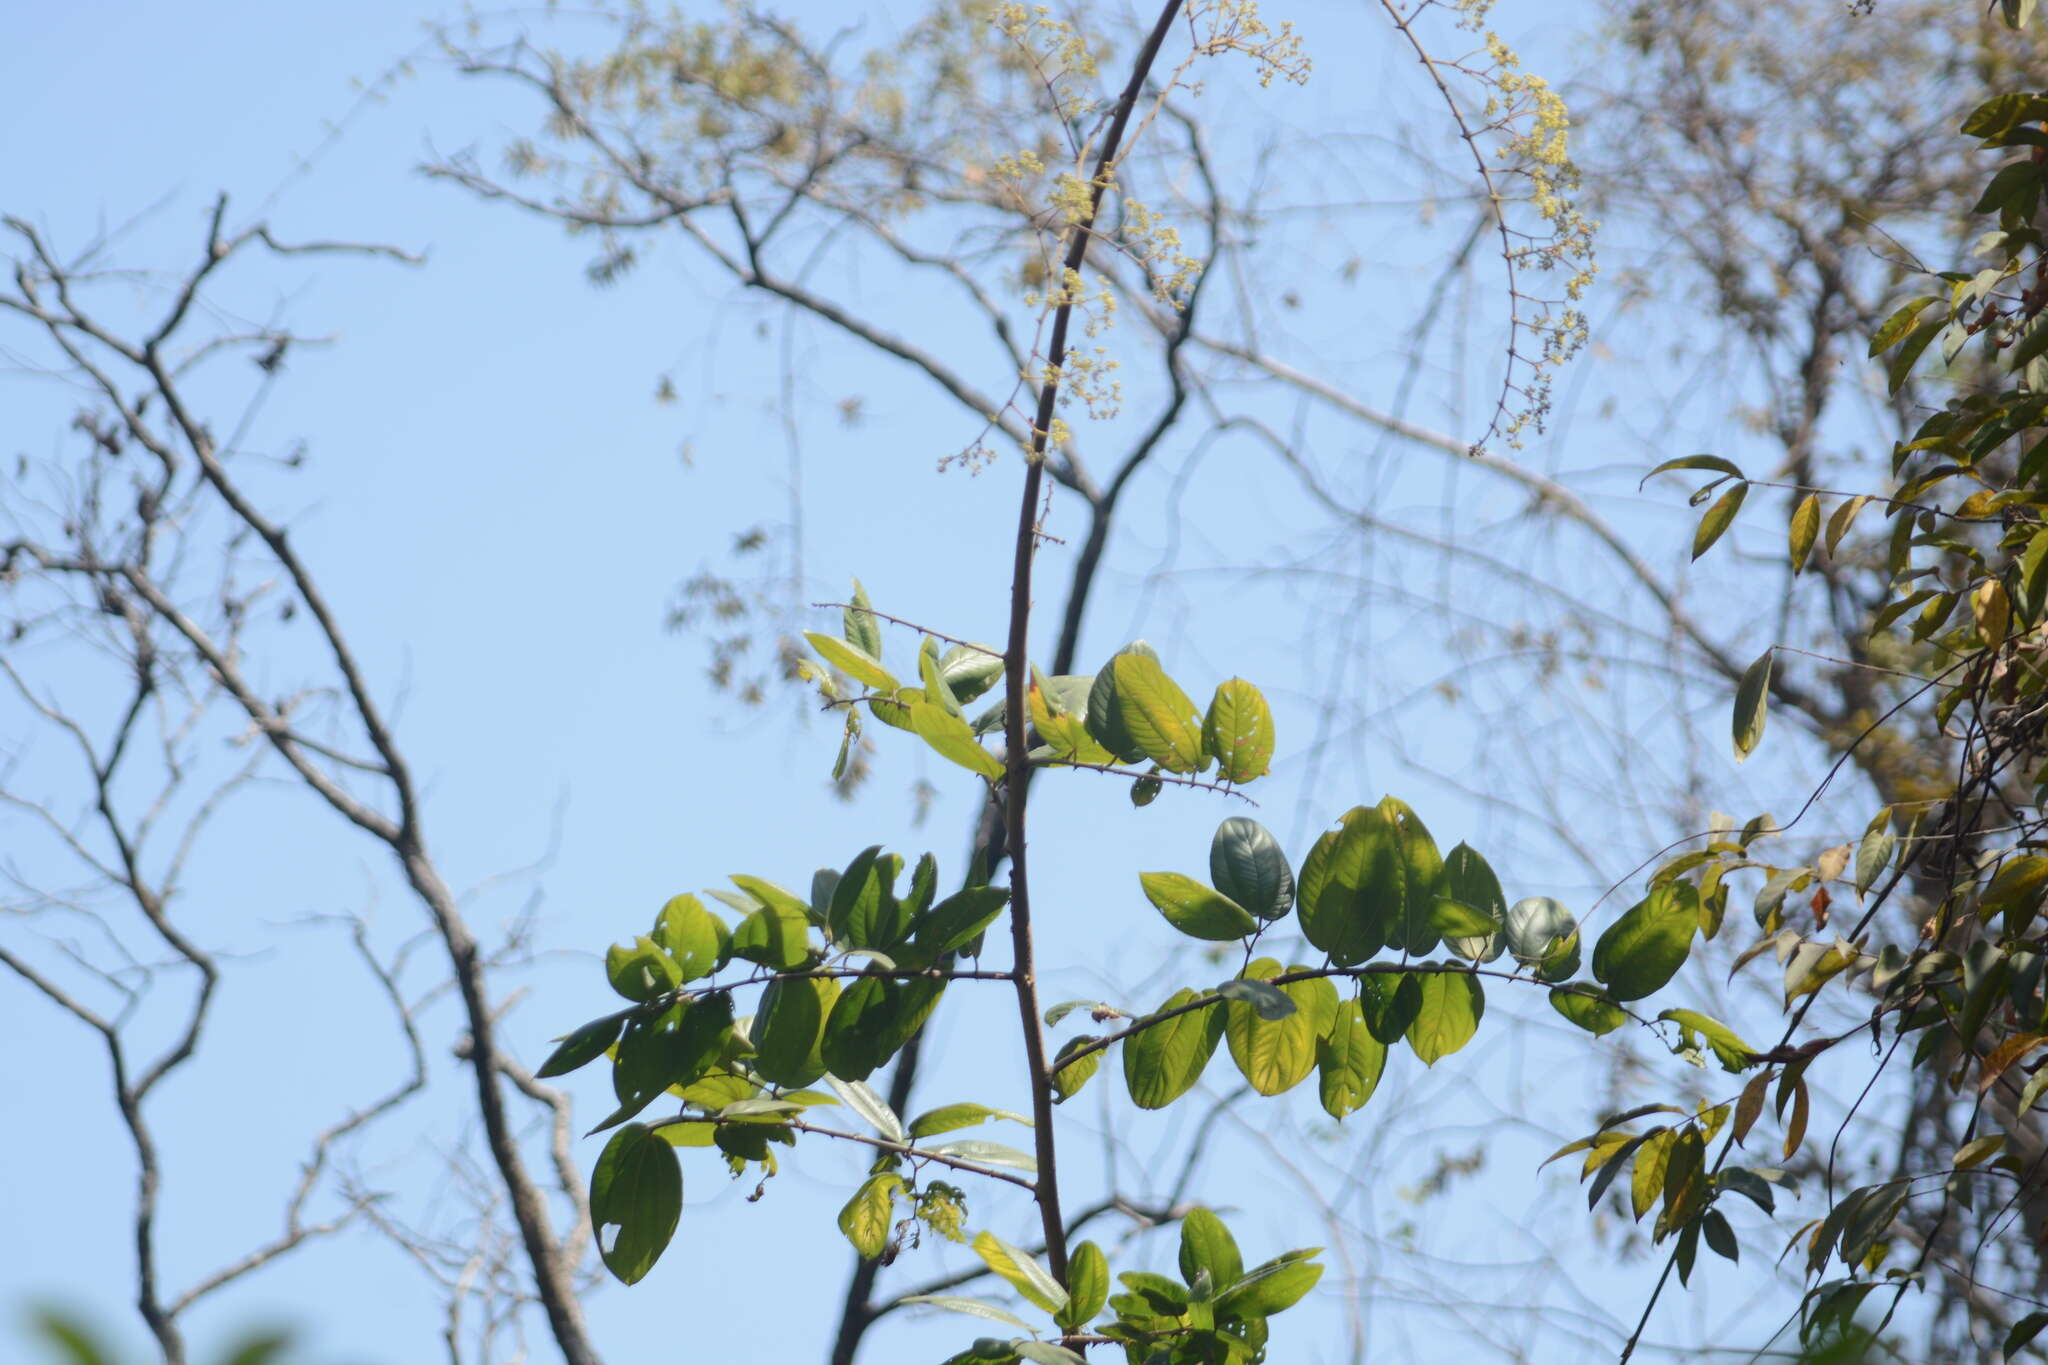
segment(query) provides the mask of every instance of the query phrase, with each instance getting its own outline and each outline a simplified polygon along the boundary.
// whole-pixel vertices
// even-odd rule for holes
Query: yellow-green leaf
[[[1806,564],[1819,531],[1821,519],[1819,494],[1809,492],[1794,508],[1789,528],[1790,563],[1794,574],[1800,572]]]
[[[1696,531],[1691,557],[1696,561],[1723,535],[1732,523],[1746,496],[1748,485],[1739,481],[1720,496],[1703,516]]]
[[[1278,988],[1296,1005],[1294,1011],[1279,1019],[1264,1019],[1252,1003],[1233,999],[1225,1008],[1225,1035],[1231,1058],[1256,1092],[1268,1096],[1280,1094],[1301,1082],[1317,1064],[1318,1020],[1327,1020],[1337,1007],[1335,989],[1325,977],[1284,984]],[[1268,980],[1282,973],[1281,963],[1263,957],[1248,965],[1240,976],[1249,980]]]
[[[990,1231],[984,1230],[973,1239],[972,1247],[992,1271],[1011,1285],[1032,1304],[1049,1313],[1057,1313],[1068,1305],[1068,1294],[1030,1254],[1008,1243]]]
[[[1160,1109],[1181,1096],[1196,1083],[1215,1050],[1223,1032],[1224,1016],[1220,1003],[1184,1011],[1160,1022],[1139,1021],[1143,1026],[1123,1043],[1123,1063],[1126,1081],[1134,1103],[1145,1109]],[[1164,1002],[1159,1013],[1177,1009],[1199,998],[1197,992],[1183,987]]]
[[[1140,873],[1141,885],[1147,897],[1176,929],[1193,937],[1214,941],[1228,941],[1251,935],[1259,923],[1250,913],[1223,894],[1183,874],[1164,872]]]
[[[838,1226],[862,1259],[871,1260],[880,1256],[886,1247],[893,1219],[893,1196],[904,1184],[902,1177],[891,1171],[871,1176],[860,1186],[838,1215]]]
[[[1478,977],[1465,973],[1439,972],[1419,975],[1421,1004],[1405,1036],[1418,1057],[1427,1065],[1458,1051],[1472,1039],[1485,1010],[1483,994]]]
[[[1769,691],[1775,651],[1775,647],[1768,649],[1746,669],[1739,683],[1734,706],[1732,727],[1733,741],[1738,760],[1746,758],[1757,746],[1766,726]]]
[[[963,718],[948,712],[936,703],[919,700],[908,707],[911,727],[936,752],[950,761],[992,781],[1001,780],[1005,771],[1003,762],[977,742],[971,728]]]
[[[826,662],[856,681],[881,691],[893,691],[900,685],[877,659],[858,647],[836,638],[817,632],[805,632],[805,638]]]
[[[1229,782],[1247,783],[1268,772],[1275,743],[1275,732],[1270,708],[1257,688],[1242,679],[1234,678],[1218,685],[1203,724],[1203,740],[1208,753],[1217,760],[1221,776]]]
[[[1326,1112],[1340,1120],[1364,1105],[1371,1097],[1383,1073],[1388,1047],[1373,1036],[1364,1019],[1359,1001],[1355,998],[1340,1005],[1335,1024],[1318,1043],[1319,1098]]]
[[[1170,772],[1185,774],[1196,772],[1203,764],[1201,725],[1193,703],[1150,654],[1120,653],[1112,662],[1115,703],[1121,723],[1144,756]]]

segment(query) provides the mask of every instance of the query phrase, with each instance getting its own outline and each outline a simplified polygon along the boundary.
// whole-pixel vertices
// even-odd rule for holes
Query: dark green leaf
[[[1284,1019],[1296,1013],[1297,1008],[1292,998],[1279,987],[1261,979],[1234,978],[1219,985],[1215,990],[1227,1000],[1247,1004],[1261,1020],[1274,1021]],[[1260,959],[1261,963],[1270,963],[1271,959]]]
[[[1660,473],[1678,470],[1705,469],[1739,479],[1743,477],[1739,467],[1725,458],[1709,454],[1698,454],[1671,459],[1659,464],[1644,477],[1643,483]]]
[[[1411,807],[1389,795],[1379,803],[1379,810],[1394,826],[1398,834],[1402,866],[1402,903],[1388,926],[1385,947],[1419,957],[1434,951],[1440,936],[1430,923],[1437,901],[1445,889],[1444,863],[1431,834]]]
[[[1009,898],[1009,888],[981,886],[961,891],[939,903],[916,927],[915,938],[920,947],[933,956],[958,950],[981,935],[1001,913]]]
[[[1724,1216],[1717,1210],[1709,1208],[1703,1215],[1700,1224],[1706,1242],[1710,1249],[1732,1262],[1739,1262],[1739,1248],[1734,1235]]]
[[[1404,909],[1404,868],[1399,829],[1381,810],[1360,806],[1345,814],[1337,829],[1323,833],[1302,866],[1298,889],[1300,919],[1305,937],[1340,966],[1355,966],[1368,960],[1384,946],[1388,930]]]
[[[543,1079],[570,1073],[603,1055],[617,1039],[627,1017],[625,1011],[587,1023],[566,1036],[535,1073],[536,1077]]]
[[[825,1026],[841,992],[836,979],[787,977],[771,981],[763,993],[752,1031],[756,1053],[752,1065],[763,1078],[775,1084],[798,1088],[814,1083],[827,1069],[821,1052]]]
[[[1507,906],[1498,879],[1484,858],[1462,841],[1444,859],[1444,888],[1446,897],[1487,917],[1494,926],[1483,935],[1452,937],[1446,932],[1446,948],[1461,958],[1482,963],[1496,960],[1506,948],[1504,926]]]
[[[2003,1346],[2003,1354],[2009,1360],[2020,1350],[2032,1342],[2048,1324],[2048,1312],[2035,1311],[2027,1314],[2016,1322],[2007,1334]]]
[[[1244,817],[1232,817],[1222,821],[1213,837],[1209,863],[1213,883],[1224,895],[1262,919],[1271,920],[1285,916],[1294,903],[1295,882],[1284,853],[1275,837],[1258,822]]]
[[[1404,1037],[1420,1011],[1422,998],[1419,978],[1415,973],[1373,973],[1360,978],[1359,1002],[1369,1031],[1381,1043],[1391,1045]]]
[[[1746,758],[1756,747],[1765,728],[1769,690],[1775,649],[1767,649],[1745,671],[1738,686],[1733,715],[1733,742],[1738,759]]]
[[[608,1270],[623,1283],[632,1284],[644,1277],[670,1241],[679,1220],[682,1203],[682,1176],[673,1147],[642,1124],[631,1124],[619,1130],[608,1142],[594,1167],[589,1195],[590,1213],[602,1259]]]

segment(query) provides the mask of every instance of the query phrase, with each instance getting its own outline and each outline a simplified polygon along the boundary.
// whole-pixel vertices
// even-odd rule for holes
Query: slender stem
[[[1028,645],[1032,574],[1048,441],[1054,418],[1073,305],[1069,288],[1055,311],[1033,427],[1016,534],[1008,640],[1005,654],[1006,736],[1005,810],[1011,889],[1010,915],[1014,978],[1031,1087],[1038,1175],[1036,1192],[1050,1270],[1055,1279],[1065,1283],[1067,1259],[1059,1197],[1051,1086],[1038,1000],[1030,909],[1025,824],[1031,768],[1026,741]],[[1168,0],[1137,59],[1117,105],[1097,160],[1086,215],[1071,227],[1063,277],[1070,280],[1082,267],[1121,142],[1151,67],[1180,8],[1180,0]]]

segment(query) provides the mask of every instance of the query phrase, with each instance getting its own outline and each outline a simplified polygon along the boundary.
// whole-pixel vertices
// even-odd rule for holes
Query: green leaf
[[[1549,994],[1551,1004],[1558,1013],[1575,1025],[1599,1037],[1621,1026],[1626,1020],[1626,1013],[1607,996],[1584,987],[1574,988],[1553,988]]]
[[[1484,998],[1478,977],[1469,974],[1438,972],[1419,975],[1420,1006],[1405,1036],[1418,1057],[1428,1066],[1464,1047],[1474,1036],[1484,1011]]]
[[[853,589],[850,605],[842,610],[842,626],[844,641],[875,660],[879,660],[883,650],[880,623],[870,610],[871,602],[858,577],[852,579]]]
[[[1914,365],[1926,348],[1948,325],[1949,319],[1945,314],[1923,320],[1909,333],[1887,365],[1887,393],[1894,395],[1902,388]]]
[[[1665,461],[1654,468],[1644,478],[1643,483],[1660,473],[1678,470],[1703,469],[1740,479],[1744,476],[1739,467],[1725,458],[1709,454],[1696,454]]]
[[[1215,1310],[1218,1318],[1263,1318],[1284,1310],[1299,1301],[1320,1280],[1324,1267],[1306,1259],[1314,1250],[1289,1253],[1253,1269],[1216,1301]]]
[[[848,947],[875,946],[873,931],[878,920],[885,888],[893,884],[894,878],[880,844],[863,849],[848,865],[836,884],[827,917],[828,929],[835,944]]]
[[[1323,833],[1302,866],[1298,889],[1300,919],[1305,937],[1342,967],[1364,963],[1384,946],[1388,927],[1403,909],[1405,870],[1398,827],[1381,810],[1360,806],[1343,815],[1338,828]]]
[[[733,955],[775,970],[787,970],[801,966],[810,958],[809,918],[801,909],[789,910],[773,905],[766,905],[748,915],[733,933],[730,946]]]
[[[1280,1094],[1301,1082],[1315,1068],[1317,1053],[1317,1018],[1332,1016],[1336,1007],[1335,989],[1327,979],[1316,978],[1289,983],[1276,989],[1292,1007],[1282,1018],[1266,1018],[1254,1003],[1233,999],[1224,1007],[1226,1039],[1231,1058],[1256,1092],[1268,1096]],[[1246,966],[1242,974],[1246,984],[1282,974],[1279,962],[1263,957]],[[1328,997],[1319,1006],[1316,996]]]
[[[1474,962],[1490,962],[1498,958],[1506,948],[1504,929],[1507,905],[1497,877],[1481,855],[1461,841],[1444,860],[1444,890],[1448,898],[1487,917],[1492,926],[1482,935],[1452,937],[1446,932],[1446,948],[1455,955]]]
[[[673,1237],[682,1206],[682,1176],[673,1147],[642,1124],[628,1124],[609,1139],[592,1173],[589,1198],[590,1214],[604,1265],[621,1282],[631,1285],[644,1277]]]
[[[841,993],[828,1016],[821,1054],[830,1075],[848,1081],[863,1081],[903,1047],[928,1018],[945,986],[940,979],[895,980],[863,975]]]
[[[1839,545],[1863,507],[1870,501],[1869,495],[1857,495],[1842,503],[1829,517],[1825,537],[1825,548],[1831,559],[1836,557]]]
[[[1732,523],[1746,496],[1748,486],[1747,482],[1738,482],[1721,495],[1703,516],[1696,531],[1692,551],[1692,558],[1696,561],[1723,535]]]
[[[1609,927],[1596,944],[1592,964],[1595,977],[1608,987],[1612,999],[1625,1003],[1649,996],[1669,981],[1686,959],[1693,935],[1699,926],[1699,900],[1696,888],[1685,882],[1670,882],[1656,888]]]
[[[629,1012],[619,1012],[585,1024],[561,1039],[559,1044],[535,1073],[536,1078],[544,1079],[570,1073],[603,1055],[616,1041]]]
[[[1320,1102],[1332,1117],[1341,1120],[1369,1101],[1383,1073],[1388,1047],[1373,1036],[1366,1023],[1357,999],[1341,1004],[1334,1029],[1316,1044]]]
[[[1436,899],[1430,915],[1431,927],[1446,938],[1453,937],[1491,939],[1500,929],[1500,920],[1477,909],[1447,896]]]
[[[1765,728],[1770,681],[1775,650],[1770,647],[1746,669],[1739,683],[1734,706],[1732,731],[1737,760],[1746,758],[1756,747]]]
[[[1153,872],[1139,874],[1144,894],[1177,930],[1192,937],[1214,941],[1230,941],[1248,936],[1258,928],[1258,920],[1234,901],[1202,883],[1179,873]]]
[[[1859,895],[1867,893],[1890,862],[1897,840],[1888,827],[1891,809],[1888,805],[1873,819],[1859,843],[1855,857],[1855,884]]]
[[[1247,783],[1267,773],[1276,740],[1270,707],[1256,686],[1235,677],[1217,686],[1204,721],[1202,735],[1207,753],[1216,759],[1222,779],[1236,783]]]
[[[675,896],[665,904],[657,919],[652,935],[652,940],[678,964],[683,983],[708,976],[722,967],[731,955],[731,934],[724,922],[707,910],[694,895]]]
[[[921,643],[918,658],[919,669],[924,698],[953,716],[960,717],[962,713],[961,703],[944,680],[939,665],[938,641],[934,637],[926,636]]]
[[[1206,1005],[1157,1022],[1141,1021],[1145,1026],[1127,1038],[1123,1045],[1123,1064],[1127,1085],[1133,1100],[1141,1109],[1160,1109],[1182,1095],[1196,1083],[1222,1036],[1224,1021],[1223,1009],[1215,1005]],[[1174,993],[1162,1005],[1160,1013],[1179,1008],[1199,998],[1198,993],[1185,988]]]
[[[889,1142],[902,1144],[906,1135],[900,1120],[881,1095],[861,1081],[828,1075],[827,1082],[843,1102]]]
[[[1031,1120],[1024,1116],[1010,1111],[995,1109],[975,1102],[960,1102],[932,1109],[914,1119],[909,1126],[909,1136],[915,1139],[980,1124],[994,1118],[1002,1118],[1032,1127]]]
[[[901,685],[881,664],[878,659],[860,647],[821,633],[805,632],[804,638],[827,663],[850,678],[878,691],[894,693]]]
[[[609,983],[616,993],[639,1004],[651,1001],[676,989],[683,983],[680,968],[649,936],[638,936],[632,945],[613,945],[607,952],[606,966]]]
[[[1090,1035],[1071,1039],[1062,1044],[1053,1062],[1055,1102],[1062,1103],[1078,1092],[1096,1072],[1101,1064],[1103,1053],[1099,1050],[1072,1062],[1064,1060],[1073,1052],[1098,1040]]]
[[[1935,296],[1922,296],[1910,300],[1889,316],[1872,337],[1867,355],[1873,358],[1881,354],[1904,337],[1924,309],[1940,300]]]
[[[956,1141],[925,1149],[934,1155],[949,1156],[990,1166],[1007,1167],[1034,1174],[1037,1168],[1036,1158],[1030,1154],[1008,1145],[983,1140],[969,1139]]]
[[[1033,1339],[1020,1339],[1009,1343],[1020,1360],[1029,1360],[1035,1365],[1089,1365],[1084,1356],[1051,1342]]]
[[[1416,1018],[1421,1006],[1420,980],[1416,973],[1373,973],[1360,978],[1359,1002],[1368,1028],[1374,1038],[1387,1045],[1400,1041]]]
[[[1243,817],[1231,817],[1220,823],[1213,838],[1209,860],[1212,882],[1224,895],[1266,921],[1281,918],[1293,907],[1296,885],[1284,853],[1275,837],[1257,821]]]
[[[1122,724],[1144,757],[1170,772],[1185,774],[1196,772],[1204,763],[1201,724],[1191,700],[1165,673],[1156,659],[1144,654],[1124,653],[1112,660],[1115,701]]]
[[[972,730],[964,719],[931,702],[918,700],[908,707],[910,726],[934,751],[950,761],[992,781],[1002,779],[1005,771],[1002,761],[978,743]]]
[[[1030,1254],[1008,1243],[990,1231],[985,1230],[976,1235],[971,1245],[990,1270],[1006,1281],[1033,1305],[1049,1313],[1056,1313],[1067,1305],[1069,1295]]]
[[[1115,656],[1093,676],[1084,716],[1086,732],[1122,763],[1142,761],[1146,756],[1123,721],[1116,687],[1114,665],[1120,654]]]
[[[1443,860],[1429,831],[1410,806],[1389,795],[1379,803],[1379,809],[1397,830],[1402,864],[1402,901],[1388,928],[1385,947],[1419,957],[1434,951],[1440,936],[1430,923],[1436,902],[1446,888]]]
[[[1656,1017],[1679,1024],[1683,1046],[1696,1047],[1695,1037],[1705,1042],[1726,1071],[1738,1073],[1751,1066],[1754,1050],[1727,1026],[1699,1012],[1683,1009],[1667,1009]]]
[[[1106,1303],[1110,1281],[1106,1256],[1098,1245],[1090,1239],[1076,1246],[1069,1256],[1067,1274],[1068,1304],[1055,1315],[1056,1324],[1070,1332],[1082,1327],[1102,1311]]]
[[[2019,1351],[2031,1343],[2048,1324],[2048,1312],[2036,1311],[2027,1314],[2016,1322],[2007,1335],[2003,1345],[2003,1354],[2009,1360]]]
[[[904,1178],[893,1172],[882,1172],[869,1177],[856,1191],[838,1215],[838,1226],[862,1259],[873,1260],[881,1256],[888,1242],[893,1216],[895,1192],[904,1186]]]
[[[939,674],[956,700],[964,704],[981,696],[1003,678],[1004,662],[1000,651],[982,645],[955,645],[939,657],[938,664]]]
[[[1030,1326],[1025,1320],[994,1305],[960,1296],[938,1295],[908,1295],[896,1301],[903,1304],[924,1304],[946,1310],[1002,1323],[1024,1330],[1030,1330]]]
[[[1182,1218],[1178,1264],[1183,1282],[1192,1286],[1200,1272],[1207,1271],[1212,1284],[1226,1290],[1244,1277],[1244,1268],[1239,1250],[1231,1234],[1218,1216],[1206,1207],[1195,1207]]]
[[[993,923],[1008,903],[1010,893],[1007,887],[980,886],[966,889],[939,903],[917,924],[914,937],[922,949],[934,956],[958,950],[983,934]]]
[[[1285,991],[1265,980],[1257,979],[1235,978],[1216,986],[1216,992],[1228,1001],[1241,1002],[1251,1008],[1261,1020],[1275,1021],[1287,1018],[1297,1013],[1297,1007],[1294,1001]],[[1259,959],[1260,963],[1271,963],[1272,959]]]
[[[1808,493],[1795,507],[1789,524],[1788,535],[1791,568],[1795,575],[1803,569],[1818,535],[1821,522],[1820,501],[1818,493]]]
[[[770,982],[763,993],[752,1030],[756,1055],[752,1064],[761,1077],[775,1084],[799,1088],[815,1082],[826,1070],[822,1049],[825,1026],[841,992],[837,981],[831,978],[784,977]]]

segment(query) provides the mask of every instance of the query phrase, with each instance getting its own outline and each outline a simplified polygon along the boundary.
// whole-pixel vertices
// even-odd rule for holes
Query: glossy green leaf
[[[978,742],[966,721],[933,702],[917,701],[908,707],[910,726],[934,751],[950,761],[993,782],[1004,777],[1004,763]]]
[[[1522,966],[1537,966],[1552,954],[1557,943],[1576,934],[1576,919],[1562,903],[1548,897],[1529,897],[1518,901],[1507,910],[1504,937],[1507,949]]]
[[[1317,1044],[1320,1102],[1327,1113],[1340,1120],[1368,1103],[1384,1070],[1388,1047],[1373,1036],[1365,1021],[1357,999],[1341,1003],[1335,1026]]]
[[[863,1260],[877,1259],[887,1246],[894,1215],[894,1196],[904,1185],[903,1177],[893,1172],[883,1172],[871,1176],[860,1186],[839,1213],[837,1225]]]
[[[1220,1005],[1207,1005],[1149,1024],[1123,1042],[1123,1068],[1133,1102],[1143,1109],[1160,1109],[1187,1092],[1198,1081],[1222,1036],[1224,1017]],[[1160,1013],[1179,1008],[1198,998],[1198,992],[1183,988],[1163,1002]]]
[[[694,895],[675,896],[665,904],[657,919],[651,939],[678,964],[683,983],[709,976],[725,964],[730,955],[731,934],[724,922],[707,910]]]
[[[1382,811],[1360,805],[1343,816],[1337,829],[1324,832],[1303,863],[1298,884],[1299,916],[1305,937],[1342,967],[1364,963],[1384,946],[1388,928],[1404,905],[1404,869],[1398,828]]]
[[[649,936],[637,937],[632,945],[613,945],[607,952],[606,966],[608,979],[613,990],[628,1000],[645,1003],[676,989],[683,983],[680,968]]]
[[[1686,882],[1670,882],[1656,888],[1606,930],[1596,944],[1592,964],[1595,977],[1608,987],[1611,998],[1624,1003],[1644,998],[1664,986],[1686,961],[1693,935],[1699,927],[1699,900],[1696,888]]]
[[[1067,1270],[1068,1304],[1055,1315],[1056,1324],[1069,1331],[1079,1329],[1101,1312],[1106,1304],[1110,1282],[1107,1259],[1101,1248],[1090,1239],[1075,1246],[1069,1256]]]
[[[1204,763],[1201,722],[1190,699],[1151,656],[1126,652],[1112,660],[1115,701],[1122,724],[1143,756],[1168,771],[1181,774],[1195,773]]]
[[[618,1038],[627,1017],[624,1011],[587,1023],[561,1039],[558,1045],[535,1073],[536,1077],[544,1079],[570,1073],[603,1055]]]
[[[900,685],[875,657],[860,647],[821,633],[807,631],[804,638],[828,664],[855,681],[881,692],[895,692]]]
[[[902,1143],[907,1136],[899,1117],[880,1094],[862,1081],[827,1075],[827,1082],[843,1103],[877,1131],[878,1135],[891,1143]]]
[[[682,1205],[682,1175],[673,1147],[642,1124],[630,1124],[616,1132],[606,1145],[593,1170],[589,1195],[590,1214],[604,1266],[620,1281],[629,1285],[643,1278],[667,1246],[678,1223]]]
[[[1005,1144],[976,1139],[965,1139],[923,1149],[935,1155],[948,1156],[989,1166],[1006,1167],[1034,1174],[1037,1167],[1036,1158],[1031,1154]]]
[[[1484,997],[1478,977],[1465,973],[1436,972],[1419,975],[1420,1000],[1415,1017],[1405,1035],[1416,1055],[1428,1066],[1464,1047],[1475,1034],[1484,1012]]]
[[[1246,817],[1231,817],[1221,822],[1213,838],[1209,860],[1212,881],[1216,888],[1231,900],[1265,920],[1281,919],[1293,907],[1296,885],[1286,857],[1277,840],[1263,825]]]
[[[943,653],[938,660],[939,674],[956,700],[963,704],[973,701],[984,694],[1004,677],[1004,661],[1000,652],[988,646],[972,645],[955,645]]]
[[[1628,1018],[1622,1008],[1603,994],[1582,986],[1574,988],[1554,988],[1549,992],[1550,1003],[1557,1012],[1573,1024],[1599,1037],[1621,1026]]]
[[[1029,1302],[1047,1313],[1056,1313],[1067,1305],[1068,1294],[1034,1257],[985,1230],[976,1235],[971,1245],[989,1269],[1012,1286]]]
[[[1734,746],[1738,759],[1746,758],[1755,748],[1760,740],[1766,724],[1769,692],[1775,649],[1767,649],[1745,671],[1739,683],[1734,706],[1732,731]]]
[[[1293,999],[1281,988],[1261,979],[1234,978],[1217,986],[1215,991],[1227,1001],[1241,1002],[1253,1010],[1261,1020],[1275,1021],[1287,1018],[1297,1013],[1297,1007]],[[1260,959],[1260,963],[1270,963],[1271,959]]]
[[[1275,733],[1270,707],[1257,688],[1242,679],[1234,678],[1218,685],[1203,722],[1202,739],[1208,754],[1216,759],[1222,779],[1236,783],[1247,783],[1267,773],[1275,745]]]
[[[1303,1251],[1276,1258],[1253,1269],[1216,1301],[1215,1310],[1218,1317],[1255,1318],[1270,1316],[1292,1306],[1308,1293],[1320,1279],[1324,1269],[1322,1265],[1306,1259],[1314,1251]]]
[[[1230,941],[1248,936],[1258,928],[1258,922],[1249,912],[1225,895],[1183,874],[1164,872],[1140,873],[1144,894],[1177,930],[1192,937],[1213,941]]]
[[[1691,557],[1696,561],[1722,536],[1733,522],[1746,496],[1748,483],[1738,482],[1723,493],[1702,517],[1695,534]]]
[[[831,978],[784,977],[771,982],[764,990],[752,1029],[755,1052],[753,1067],[763,1078],[775,1084],[799,1088],[815,1082],[826,1070],[822,1049],[825,1026],[840,993],[838,982]]]

